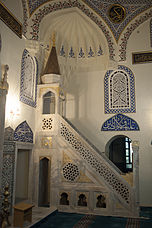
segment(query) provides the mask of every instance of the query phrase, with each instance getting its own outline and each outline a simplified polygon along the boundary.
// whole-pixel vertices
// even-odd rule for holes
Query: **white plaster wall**
[[[130,68],[134,74],[135,78],[136,109],[136,113],[127,113],[126,115],[136,120],[140,128],[139,132],[134,132],[130,131],[124,132],[101,132],[101,126],[106,120],[115,114],[104,114],[104,78],[106,71],[103,71],[75,72],[71,75],[68,86],[66,90],[67,94],[66,111],[66,117],[95,145],[101,152],[105,152],[105,147],[108,141],[115,135],[125,135],[132,139],[140,142],[139,156],[140,158],[140,204],[143,205],[148,206],[152,205],[152,197],[151,199],[152,185],[151,180],[152,170],[151,166],[152,160],[152,148],[151,144],[152,136],[152,89],[151,91],[152,80],[151,71],[152,67],[152,63],[132,65],[132,52],[145,51],[151,50],[150,45],[150,38],[149,21],[147,21],[134,31],[129,40],[127,48],[127,61],[119,64],[124,65]]]
[[[129,40],[127,48],[127,64],[132,70],[135,76],[136,84],[136,104],[137,108],[136,119],[139,124],[140,128],[139,137],[140,142],[139,151],[139,167],[140,189],[140,201],[142,205],[148,205],[152,206],[152,197],[151,199],[152,185],[151,179],[152,171],[152,147],[151,143],[152,137],[152,88],[151,90],[152,82],[152,63],[138,64],[132,65],[132,57],[131,53],[134,52],[151,51],[150,42],[150,19],[148,21],[144,23],[138,28],[134,31]]]
[[[21,62],[23,51],[25,48],[25,42],[24,38],[20,39],[7,25],[0,20],[0,31],[2,39],[1,61],[1,65],[8,64],[9,67],[8,76],[9,89],[7,97],[6,110],[6,127],[10,126],[14,129],[22,122],[26,120],[32,130],[34,130],[34,126],[35,108],[33,108],[19,101],[20,89],[21,66]],[[22,8],[21,1],[16,0],[14,1],[9,0],[7,1],[3,1],[7,7],[10,7],[11,12],[16,16],[18,20],[22,20]],[[16,109],[19,109],[19,115],[14,115],[10,114],[10,109],[13,105],[13,109],[16,113]]]

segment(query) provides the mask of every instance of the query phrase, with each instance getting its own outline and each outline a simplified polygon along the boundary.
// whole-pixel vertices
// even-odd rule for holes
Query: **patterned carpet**
[[[31,226],[31,228],[101,228],[99,227],[106,228],[152,228],[152,210],[150,207],[149,209],[145,209],[141,210],[140,216],[142,217],[138,218],[124,218],[108,216],[87,215],[71,213],[60,212],[56,211],[51,214],[37,223]]]

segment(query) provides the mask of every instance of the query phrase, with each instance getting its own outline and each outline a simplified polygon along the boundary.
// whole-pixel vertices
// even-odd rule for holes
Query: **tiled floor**
[[[48,208],[44,207],[33,207],[32,212],[32,223],[30,223],[27,221],[25,221],[24,226],[24,228],[28,228],[33,224],[34,224],[39,221],[43,218],[50,214],[51,213],[56,210],[56,208],[52,206],[53,207]],[[13,224],[13,217],[10,217],[9,219],[10,223]],[[10,228],[14,228],[14,226],[12,225],[11,226],[8,227]]]

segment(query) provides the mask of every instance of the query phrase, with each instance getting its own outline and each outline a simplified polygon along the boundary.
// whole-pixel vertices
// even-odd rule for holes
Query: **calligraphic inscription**
[[[17,126],[14,132],[14,141],[26,142],[33,143],[33,133],[30,127],[27,123],[28,122],[24,121],[22,123]]]
[[[102,126],[101,131],[138,131],[139,129],[139,127],[136,121],[131,118],[126,116],[122,114],[118,114],[116,115],[104,122]]]
[[[152,62],[152,52],[141,52],[139,53],[132,53],[132,63],[135,64],[145,63]]]
[[[108,16],[110,20],[114,23],[120,23],[124,20],[126,16],[126,12],[124,7],[119,4],[115,4],[111,5],[108,11]]]
[[[22,38],[22,24],[13,16],[15,15],[12,15],[10,11],[0,2],[0,18],[14,33],[20,38]]]

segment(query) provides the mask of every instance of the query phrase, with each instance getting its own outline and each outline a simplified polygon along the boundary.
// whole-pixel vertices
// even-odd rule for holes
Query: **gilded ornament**
[[[42,147],[49,148],[53,147],[52,146],[52,137],[44,137],[41,139],[41,143]]]
[[[126,15],[126,11],[124,7],[119,4],[115,4],[111,5],[108,11],[108,16],[110,20],[114,23],[120,23],[125,19]]]

